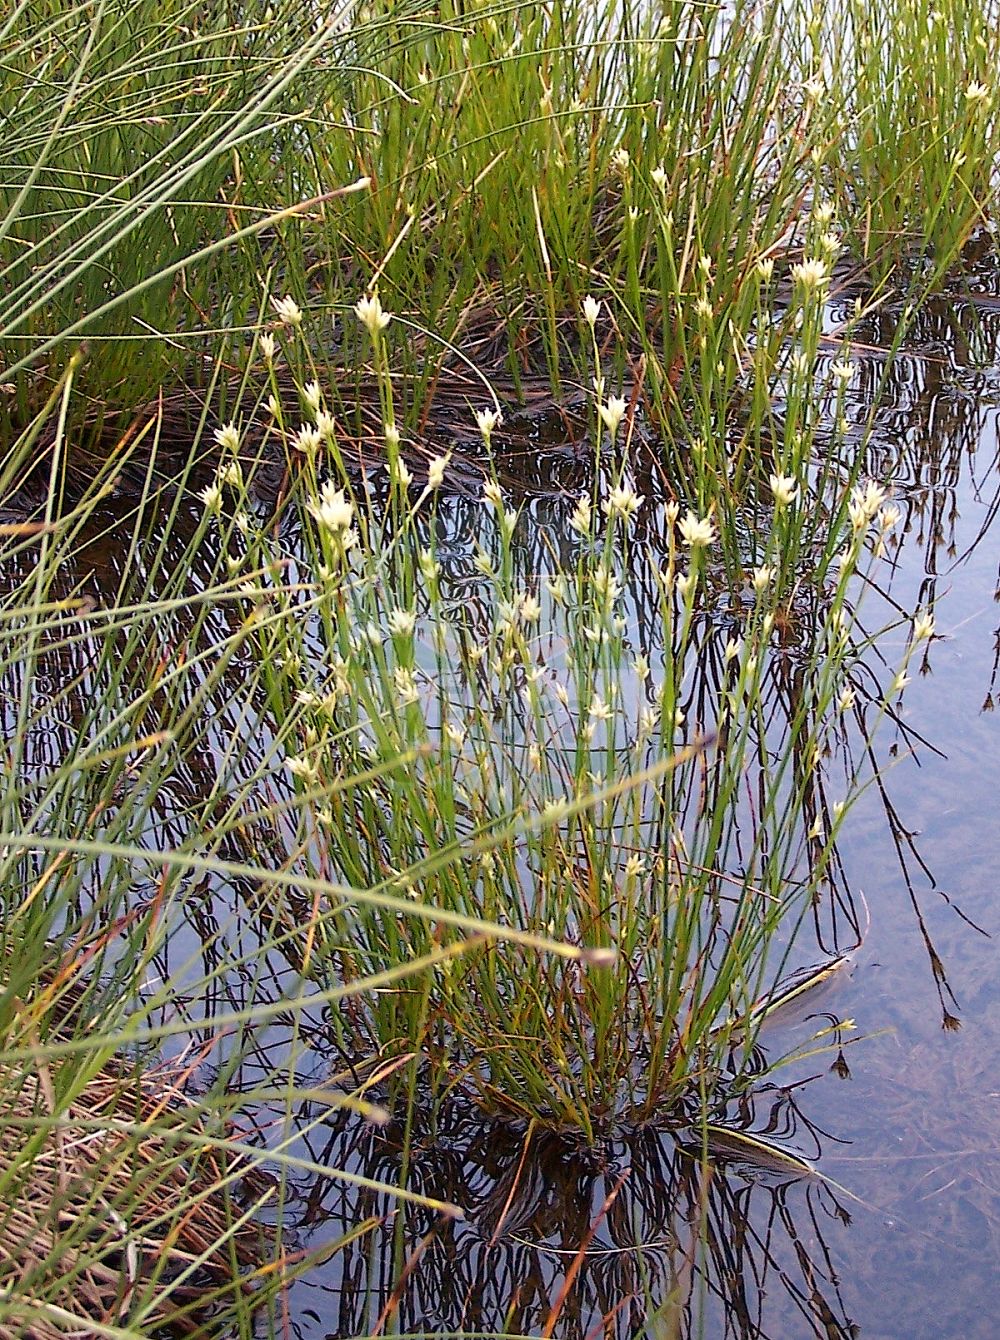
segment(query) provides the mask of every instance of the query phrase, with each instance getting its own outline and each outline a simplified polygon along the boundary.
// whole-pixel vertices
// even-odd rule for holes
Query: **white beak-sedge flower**
[[[395,609],[387,616],[387,624],[391,633],[395,636],[402,637],[408,637],[412,635],[415,627],[416,617],[414,612],[401,609]]]
[[[333,481],[327,481],[322,487],[319,500],[312,500],[307,503],[307,509],[317,522],[335,535],[341,535],[350,529],[354,516],[354,505],[345,495],[344,490],[335,488]]]
[[[371,296],[359,299],[355,306],[355,312],[358,319],[367,329],[373,338],[387,327],[393,317],[383,309],[377,292]]]
[[[601,303],[591,296],[587,295],[583,301],[582,307],[584,318],[593,331],[600,312]]]
[[[311,425],[302,425],[292,442],[293,449],[300,451],[309,456],[318,451],[322,444],[322,439],[318,430]]]
[[[521,596],[519,613],[522,621],[527,624],[538,622],[541,615],[541,605],[535,596],[531,594]]]
[[[451,458],[450,452],[443,456],[437,456],[432,459],[429,465],[427,475],[427,487],[431,490],[435,490],[440,487],[444,480],[447,468]]]
[[[857,484],[852,491],[848,507],[852,528],[856,531],[864,530],[874,518],[885,500],[885,491],[874,481],[870,480],[863,484]]]
[[[485,444],[490,445],[492,432],[502,421],[502,414],[497,410],[483,409],[475,412],[476,423]]]
[[[590,536],[592,521],[592,509],[589,495],[583,494],[578,500],[575,508],[569,519],[569,524],[572,529],[582,536]]]
[[[708,547],[715,541],[715,530],[711,518],[699,518],[689,510],[681,520],[679,524],[679,529],[684,543],[691,549]]]
[[[638,495],[629,485],[622,485],[614,488],[602,505],[604,512],[610,519],[618,515],[627,523],[631,521],[644,501],[644,495]]]
[[[792,266],[791,274],[794,282],[809,290],[816,290],[826,283],[828,277],[826,263],[817,257],[812,259],[805,259],[800,263]]]
[[[302,325],[303,315],[298,305],[289,294],[279,299],[272,298],[272,305],[280,322],[288,327],[297,328]]]
[[[919,611],[914,617],[912,635],[914,643],[930,638],[934,635],[935,625],[933,615],[926,611]]]
[[[213,436],[216,443],[223,450],[237,454],[240,447],[240,436],[235,424],[231,422],[218,429],[214,430]]]
[[[609,397],[607,404],[598,406],[599,416],[609,432],[610,436],[614,438],[625,414],[626,408],[625,398],[618,396]]]
[[[776,506],[787,506],[795,500],[798,490],[798,484],[795,478],[781,473],[774,473],[769,476],[769,482]]]

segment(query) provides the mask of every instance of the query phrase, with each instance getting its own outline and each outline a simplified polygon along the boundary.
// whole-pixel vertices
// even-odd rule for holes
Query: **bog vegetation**
[[[298,1171],[361,1178],[357,1170],[312,1168],[300,1134],[339,1108],[372,1122],[457,1101],[586,1142],[658,1122],[700,1138],[761,1075],[757,1034],[792,968],[807,958],[827,971],[858,939],[835,895],[836,840],[866,774],[846,765],[844,719],[871,739],[933,629],[933,611],[908,611],[877,678],[861,673],[856,605],[899,520],[890,482],[865,473],[866,422],[847,413],[854,325],[875,303],[897,303],[900,325],[990,225],[997,138],[995,7],[965,2],[583,5],[578,3],[321,5],[21,0],[1,19],[0,324],[0,690],[6,739],[0,788],[0,1146],[0,1330],[6,1335],[146,1335],[151,1327],[249,1329],[312,1259],[285,1238],[287,1180]],[[515,459],[538,452],[542,424],[572,446],[564,478],[540,491]]]

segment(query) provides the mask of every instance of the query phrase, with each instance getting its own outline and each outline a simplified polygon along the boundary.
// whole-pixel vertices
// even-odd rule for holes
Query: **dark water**
[[[829,768],[861,767],[873,781],[849,814],[838,847],[837,886],[855,907],[863,939],[849,970],[763,1037],[771,1061],[834,1018],[853,1018],[860,1040],[775,1071],[729,1120],[780,1140],[815,1163],[820,1178],[720,1152],[706,1165],[666,1131],[625,1132],[596,1152],[541,1132],[487,1123],[465,1106],[417,1116],[412,1128],[329,1122],[306,1105],[290,1114],[300,1156],[457,1203],[467,1212],[464,1225],[414,1211],[403,1220],[381,1193],[304,1174],[291,1178],[288,1209],[297,1245],[317,1247],[373,1216],[383,1221],[291,1289],[287,1326],[308,1337],[467,1330],[566,1337],[670,1336],[961,1340],[1000,1334],[1000,983],[994,874],[997,862],[999,604],[1000,316],[988,306],[950,300],[927,308],[891,365],[876,351],[892,343],[896,320],[887,311],[858,336],[858,374],[848,408],[860,428],[884,378],[864,472],[891,482],[904,517],[897,546],[874,570],[861,621],[876,638],[861,667],[885,681],[906,644],[898,613],[934,603],[937,631],[890,721],[882,721],[868,756],[858,722]],[[162,976],[195,980],[234,948],[254,963],[253,891],[234,882],[192,895],[158,966]],[[545,433],[507,466],[524,499],[522,561],[527,571],[544,563],[543,535],[560,536],[570,495],[588,484],[587,462]],[[159,843],[181,840],[184,814],[215,783],[221,737],[241,730],[235,707],[187,762],[147,825]],[[439,558],[456,603],[476,603],[472,557],[481,511],[460,497],[444,508]],[[270,994],[302,989],[292,964],[277,962],[217,981],[214,998],[188,1002],[192,1017],[208,1016],[271,974]],[[332,1063],[324,1011],[316,1010],[298,1037],[300,1074],[328,1074]],[[116,546],[95,538],[77,560],[97,594],[117,585]],[[280,1020],[257,1040],[237,1078],[247,1085],[288,1045],[288,1029]],[[31,741],[35,768],[57,759],[62,744],[52,722]],[[628,608],[642,644],[643,584],[638,573]],[[413,1266],[395,1295],[400,1260]],[[234,762],[252,781],[256,761]]]

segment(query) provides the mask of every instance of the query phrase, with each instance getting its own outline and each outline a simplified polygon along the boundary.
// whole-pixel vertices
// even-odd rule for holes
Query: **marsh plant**
[[[251,639],[297,801],[292,870],[344,887],[389,893],[418,915],[388,914],[369,898],[328,901],[308,931],[310,969],[321,983],[350,982],[387,964],[447,955],[418,985],[369,997],[366,1008],[333,1020],[340,1052],[355,1063],[417,1055],[432,1090],[469,1089],[487,1105],[595,1135],[622,1123],[682,1117],[696,1095],[715,1103],[745,1082],[758,1024],[790,957],[797,929],[823,897],[838,828],[860,781],[829,802],[819,776],[842,713],[852,705],[853,624],[859,579],[899,518],[882,487],[870,481],[844,487],[833,562],[821,551],[809,576],[786,570],[807,504],[795,477],[772,474],[772,534],[733,601],[712,517],[636,493],[626,455],[594,491],[566,500],[562,530],[571,540],[540,569],[527,569],[517,541],[523,521],[493,478],[486,481],[461,587],[450,590],[437,553],[446,458],[431,459],[419,484],[403,458],[395,422],[385,423],[386,468],[360,482],[338,472],[335,428],[318,383],[301,387],[306,421],[271,428],[297,463],[292,495],[304,527],[294,555],[248,508],[237,424],[220,431],[226,456],[201,499],[226,539],[232,569],[272,575],[240,583]],[[780,646],[778,619],[801,604],[808,587],[816,594],[813,621],[785,695],[770,702],[789,653]],[[570,962],[490,938],[470,945],[464,929],[478,921],[568,943],[580,952]],[[380,369],[390,316],[374,297],[356,305]],[[635,645],[635,572],[649,577],[642,647]],[[613,441],[622,427],[624,403],[597,399],[597,415]],[[637,537],[644,509],[660,512],[657,547]],[[486,446],[498,426],[489,408],[476,416]],[[922,615],[913,625],[912,646],[932,635],[933,621]],[[885,688],[889,699],[905,684],[905,663]]]
[[[933,635],[932,613],[912,610],[903,647],[862,677],[857,599],[899,521],[889,479],[866,478],[866,432],[844,414],[858,324],[895,290],[901,327],[990,219],[996,150],[996,5],[910,0],[878,14],[859,4],[487,5],[247,6],[19,0],[0,20],[0,122],[0,680],[6,741],[0,785],[0,1120],[7,1131],[0,1310],[3,1325],[142,1332],[209,1262],[243,1269],[241,1229],[259,1213],[273,1219],[272,1263],[257,1280],[259,1303],[310,1262],[282,1240],[292,1173],[366,1178],[312,1164],[292,1117],[303,1102],[350,1109],[373,1121],[458,1092],[491,1110],[597,1142],[625,1125],[706,1123],[761,1074],[756,1038],[791,968],[848,947],[830,931],[838,833],[865,777],[842,768],[844,722],[865,695],[864,737],[895,709],[915,650]],[[209,1148],[214,1230],[161,1268],[128,1211],[152,1183],[131,1169],[82,1199],[63,1158],[98,1143],[115,1173],[168,1145],[174,1200],[152,1219],[167,1240],[192,1219]],[[535,503],[504,461],[509,447],[537,453],[528,405],[565,425],[575,482]],[[112,1073],[148,1097],[147,1072],[167,1052],[185,1079],[126,1118],[116,1105],[87,1118],[86,1097]],[[271,1190],[235,1206],[232,1169],[267,1163]],[[33,1256],[6,1231],[41,1186]],[[64,1286],[73,1271],[101,1284],[92,1307]],[[237,1289],[225,1320],[250,1333],[252,1307]]]

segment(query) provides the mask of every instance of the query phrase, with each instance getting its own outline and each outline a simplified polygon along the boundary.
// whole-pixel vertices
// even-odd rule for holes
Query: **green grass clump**
[[[7,368],[0,432],[9,440],[43,403],[71,351],[88,337],[85,416],[95,429],[110,411],[132,412],[164,385],[204,386],[220,334],[258,322],[269,291],[343,311],[371,283],[413,332],[393,353],[414,387],[413,413],[422,418],[450,346],[461,345],[511,379],[516,395],[539,374],[562,396],[589,376],[575,316],[588,292],[606,301],[616,382],[635,381],[649,394],[669,443],[724,437],[746,394],[746,371],[769,351],[768,383],[778,366],[790,266],[802,259],[856,261],[853,282],[882,284],[925,255],[934,263],[903,283],[918,292],[944,275],[972,230],[990,218],[998,128],[990,82],[997,28],[995,14],[958,0],[934,8],[920,0],[882,12],[795,0],[781,6],[673,4],[655,14],[608,5],[368,7],[355,23],[338,14],[318,24],[308,6],[283,6],[250,16],[228,5],[55,4],[15,6],[0,33],[7,73],[0,98],[7,133],[0,191],[0,355]],[[350,383],[356,347],[349,334],[316,345],[317,360]],[[760,302],[761,270],[780,284],[781,303]],[[128,419],[110,418],[112,441]]]
[[[746,574],[747,602],[718,622],[729,584],[714,522],[669,502],[642,541],[645,500],[626,471],[565,503],[546,555],[525,553],[521,519],[493,480],[467,505],[475,518],[461,601],[455,599],[436,549],[445,458],[430,461],[422,487],[399,454],[398,431],[386,425],[389,461],[385,487],[357,495],[335,465],[340,449],[317,385],[303,389],[307,422],[293,431],[277,420],[270,431],[299,462],[287,504],[302,511],[305,568],[247,509],[239,429],[230,426],[225,459],[203,497],[236,566],[273,576],[244,584],[253,643],[299,808],[293,845],[303,877],[369,892],[362,904],[337,908],[308,934],[312,967],[322,982],[346,981],[448,949],[455,930],[481,921],[574,944],[582,957],[569,962],[487,942],[449,960],[417,987],[371,997],[369,1010],[341,1017],[334,1030],[347,1057],[426,1054],[436,1089],[464,1088],[510,1113],[583,1130],[590,1138],[623,1122],[678,1118],[696,1091],[714,1104],[746,1082],[759,1007],[778,982],[799,925],[826,886],[833,839],[856,782],[834,803],[824,796],[817,769],[850,698],[852,587],[871,539],[880,548],[896,517],[881,488],[870,482],[847,491],[813,567],[802,570],[808,500],[791,477],[777,478],[764,561]],[[793,697],[773,702],[777,619],[807,619]],[[390,405],[385,353],[389,316],[373,304],[359,310]],[[387,915],[370,894],[413,900],[416,915]],[[623,426],[604,404],[612,440]],[[600,972],[580,967],[594,958],[610,961]],[[482,433],[490,440],[497,426],[481,414]],[[294,562],[296,581],[276,580]],[[626,633],[641,625],[641,647]]]

